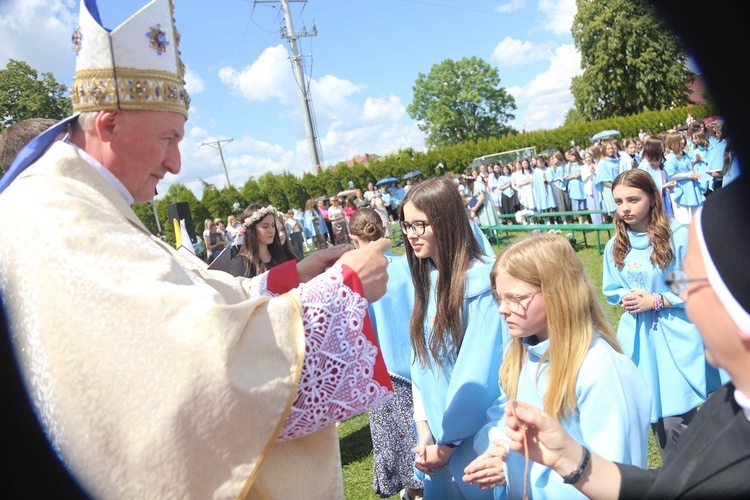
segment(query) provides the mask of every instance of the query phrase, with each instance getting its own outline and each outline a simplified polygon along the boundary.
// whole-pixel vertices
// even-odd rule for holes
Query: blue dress
[[[323,235],[328,233],[327,227],[324,219],[317,210],[306,210],[304,213],[301,221],[305,236],[305,238],[313,238],[318,234]],[[317,231],[316,228],[315,221],[312,220],[314,216],[318,217],[317,224]]]
[[[536,211],[541,211],[556,207],[556,203],[553,195],[545,179],[545,169],[537,167],[533,169],[533,194]]]
[[[606,212],[611,213],[616,212],[616,208],[611,187],[604,186],[604,182],[612,183],[619,173],[619,164],[617,159],[612,157],[605,157],[599,161],[595,187],[601,193],[602,207]]]
[[[411,367],[412,381],[421,393],[429,427],[437,445],[462,441],[455,449],[447,465],[433,476],[425,476],[424,498],[435,499],[492,498],[492,490],[483,490],[462,481],[464,468],[477,457],[473,447],[474,436],[486,422],[485,415],[487,409],[499,395],[498,373],[503,346],[509,338],[505,322],[499,314],[491,296],[489,275],[492,267],[492,259],[484,259],[485,265],[468,269],[466,276],[466,286],[463,313],[463,339],[457,358],[453,360],[447,358],[441,359],[443,367],[423,367],[416,360]],[[430,297],[425,324],[425,334],[428,340],[431,333],[430,319],[435,316],[436,284],[438,276],[437,270],[432,270],[431,275],[432,290]]]
[[[674,213],[669,189],[665,189],[663,186],[667,181],[667,173],[661,168],[656,169],[652,168],[648,160],[644,160],[639,164],[639,169],[643,170],[650,174],[662,196],[662,203],[664,212],[672,218],[674,217]]]
[[[708,164],[708,171],[723,171],[724,154],[726,149],[726,140],[717,141],[714,137],[709,137],[709,146],[707,151],[706,160]]]
[[[477,178],[474,183],[472,195],[477,196],[483,192],[484,200],[476,215],[477,221],[480,226],[495,226],[499,224],[499,220],[497,216],[496,210],[493,202],[486,190],[485,184],[481,178]]]
[[[713,190],[714,184],[714,179],[708,171],[709,169],[709,165],[707,161],[708,151],[708,147],[694,145],[688,152],[688,157],[692,162],[696,160],[699,153],[701,160],[694,163],[692,167],[696,172],[700,173],[702,177],[699,182],[701,194],[705,195],[708,190]]]
[[[664,163],[664,168],[670,180],[676,180],[677,184],[673,190],[672,200],[676,203],[683,206],[694,207],[702,205],[706,198],[701,191],[700,182],[687,177],[687,175],[693,171],[691,162],[688,156],[684,154],[679,158],[672,152],[666,155]]]
[[[560,423],[569,434],[592,451],[608,460],[643,467],[647,467],[648,433],[651,405],[651,393],[632,361],[616,351],[595,332],[590,348],[580,368],[576,383],[577,411]],[[522,340],[527,356],[519,377],[517,399],[541,408],[547,387],[549,361],[541,359],[549,347],[549,339],[533,345],[534,336]],[[586,498],[574,486],[564,484],[561,476],[545,466],[531,461],[529,471],[529,497],[535,499]],[[488,424],[475,436],[475,450],[479,455],[492,448],[495,440],[506,440],[504,415],[508,396],[501,390],[501,396],[487,412]],[[522,453],[510,451],[505,466],[507,484],[494,488],[495,499],[523,497],[525,460]]]
[[[567,181],[567,191],[571,199],[584,201],[586,197],[583,183],[580,177],[576,177]],[[580,174],[581,165],[575,162],[567,163],[566,170],[567,168],[566,177],[571,175]]]
[[[702,340],[697,328],[687,317],[682,299],[670,291],[664,280],[666,274],[681,265],[686,249],[688,229],[672,219],[672,245],[675,258],[672,264],[663,270],[652,264],[649,259],[652,251],[648,234],[628,231],[631,249],[625,259],[622,270],[615,266],[613,254],[614,237],[605,247],[603,270],[603,292],[610,304],[618,305],[631,289],[638,288],[654,293],[660,293],[672,306],[657,312],[652,310],[636,314],[622,313],[617,332],[618,340],[625,354],[631,357],[650,387],[654,397],[651,422],[655,423],[664,417],[682,415],[704,402],[708,394],[722,384],[718,370],[707,363]]]

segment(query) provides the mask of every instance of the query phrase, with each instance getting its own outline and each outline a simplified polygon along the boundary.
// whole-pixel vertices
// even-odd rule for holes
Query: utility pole
[[[308,33],[304,25],[301,32],[294,32],[292,17],[289,5],[290,2],[304,2],[308,0],[255,0],[255,3],[281,3],[285,18],[286,27],[280,27],[280,37],[288,39],[291,54],[290,58],[299,92],[299,96],[302,110],[311,163],[314,173],[322,166],[322,154],[319,147],[319,141],[317,135],[317,128],[315,123],[313,105],[308,93],[308,88],[303,65],[297,42],[300,37],[317,36],[317,29],[313,23],[312,32]]]
[[[222,149],[222,143],[232,142],[233,138],[228,139],[219,140],[212,142],[205,142],[201,144],[201,147],[205,145],[212,147],[219,150],[220,155],[225,174],[227,183],[227,187],[231,187],[231,183],[228,174],[223,154]]]
[[[156,198],[152,199],[151,204],[155,218],[157,226],[157,229],[160,234],[163,234],[161,225],[157,214],[156,207]]]

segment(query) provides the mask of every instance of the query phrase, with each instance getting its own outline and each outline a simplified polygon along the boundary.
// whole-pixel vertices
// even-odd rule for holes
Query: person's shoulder
[[[588,378],[595,377],[597,373],[599,374],[611,372],[616,372],[621,376],[631,373],[637,373],[637,368],[629,357],[619,352],[595,331],[594,336],[587,354],[584,359],[579,374],[579,380],[582,375]]]

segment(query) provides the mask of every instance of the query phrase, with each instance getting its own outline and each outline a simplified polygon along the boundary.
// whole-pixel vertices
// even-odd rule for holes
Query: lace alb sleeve
[[[332,424],[363,412],[368,408],[385,400],[391,395],[391,388],[378,381],[384,379],[376,372],[383,371],[388,381],[387,373],[374,338],[368,338],[365,325],[369,320],[366,314],[368,304],[365,298],[344,283],[344,271],[341,265],[337,265],[307,283],[299,285],[298,289],[303,311],[303,320],[306,338],[306,353],[294,403],[278,439],[287,440],[307,435]]]

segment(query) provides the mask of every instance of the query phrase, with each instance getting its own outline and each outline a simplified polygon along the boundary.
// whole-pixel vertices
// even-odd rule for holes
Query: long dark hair
[[[653,265],[663,269],[669,266],[675,258],[671,243],[671,235],[670,220],[663,210],[662,199],[659,190],[650,174],[640,169],[626,170],[616,177],[612,185],[612,191],[619,185],[641,189],[650,199],[649,223],[648,221],[647,232],[652,249],[650,260]],[[617,212],[614,217],[615,228],[616,232],[613,250],[613,255],[616,267],[621,270],[624,264],[624,260],[631,248],[630,242],[627,232],[628,225]]]
[[[238,253],[235,258],[246,260],[246,276],[249,277],[266,272],[268,270],[260,258],[259,251],[259,245],[256,232],[256,224],[263,219],[247,224],[245,221],[251,217],[254,213],[264,208],[264,205],[256,204],[250,204],[243,212],[240,218],[241,222],[245,228],[242,244]],[[274,228],[275,232],[273,241],[268,247],[269,252],[273,261],[277,264],[290,260],[281,244],[276,226],[276,215],[274,215]]]
[[[404,206],[409,203],[425,214],[430,223],[430,228],[435,236],[438,266],[430,259],[421,259],[416,256],[404,233],[403,235],[405,250],[415,288],[415,304],[410,321],[410,335],[412,347],[421,365],[431,366],[433,360],[438,361],[445,356],[455,359],[461,344],[466,273],[471,260],[479,258],[483,253],[473,233],[461,198],[455,185],[445,176],[426,180],[412,187],[398,208],[399,219],[404,221]],[[431,288],[430,270],[437,266],[436,303],[436,313],[429,339],[425,334],[425,324]]]

